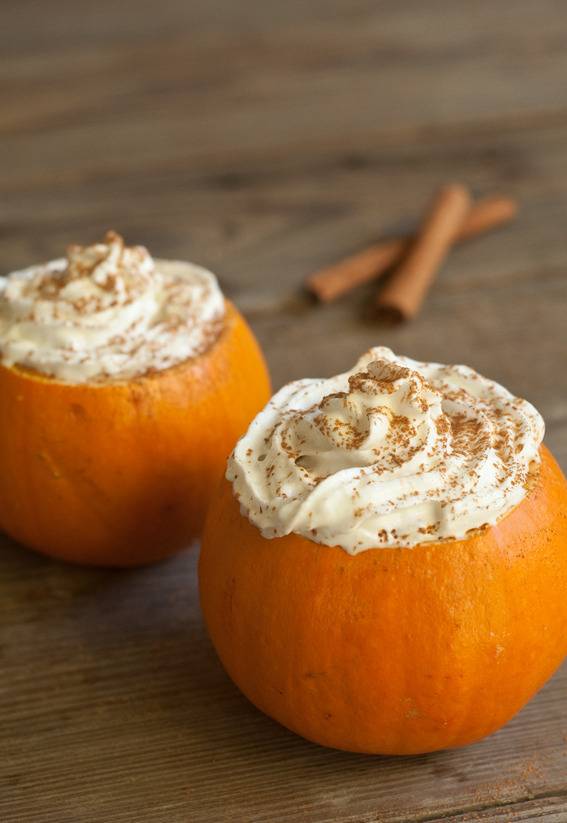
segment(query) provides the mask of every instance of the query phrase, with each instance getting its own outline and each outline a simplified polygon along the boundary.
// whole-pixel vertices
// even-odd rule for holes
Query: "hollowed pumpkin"
[[[171,368],[125,382],[73,384],[57,381],[25,370],[0,366],[0,527],[18,541],[41,552],[78,563],[126,566],[151,562],[175,552],[200,532],[211,493],[218,483],[231,447],[269,397],[269,380],[263,357],[249,328],[235,308],[228,303],[224,329],[208,351]]]
[[[392,754],[421,753],[471,743],[497,730],[513,716],[549,678],[567,654],[567,483],[550,453],[543,446],[541,470],[536,484],[519,506],[496,525],[465,540],[423,544],[414,548],[375,549],[350,557],[342,549],[322,546],[294,534],[268,541],[242,514],[226,480],[210,507],[200,561],[201,604],[210,635],[227,672],[246,696],[260,709],[300,735],[324,745],[357,752]]]

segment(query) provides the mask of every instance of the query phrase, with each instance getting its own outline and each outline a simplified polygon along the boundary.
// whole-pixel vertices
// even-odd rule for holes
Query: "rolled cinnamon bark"
[[[376,279],[397,262],[410,248],[412,238],[402,237],[376,243],[361,251],[310,275],[306,281],[306,288],[322,302],[330,302],[347,293],[357,286]],[[517,202],[509,197],[493,196],[481,200],[472,207],[456,240],[460,242],[496,228],[512,220],[517,212]]]
[[[426,214],[418,233],[407,254],[379,294],[376,300],[376,307],[394,321],[409,320],[417,314],[441,264],[463,226],[471,205],[471,198],[467,189],[459,183],[442,187],[434,198]]]
[[[457,242],[464,241],[496,228],[514,219],[517,214],[518,208],[518,202],[511,198],[498,195],[482,199],[473,205],[462,226],[457,237]]]
[[[356,287],[372,280],[387,270],[399,260],[408,246],[410,241],[406,238],[399,238],[374,244],[360,252],[345,258],[339,262],[316,272],[306,279],[306,288],[322,302],[331,302]]]

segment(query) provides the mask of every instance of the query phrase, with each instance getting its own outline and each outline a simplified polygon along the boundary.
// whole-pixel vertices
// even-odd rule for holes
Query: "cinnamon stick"
[[[399,260],[408,246],[409,242],[405,237],[377,243],[334,264],[320,270],[309,276],[306,281],[306,288],[322,302],[330,302],[347,293],[356,287],[377,278]]]
[[[306,281],[306,288],[322,302],[331,302],[356,287],[377,278],[397,262],[409,249],[412,238],[402,237],[376,243],[361,251],[310,275]],[[478,201],[471,209],[456,239],[460,242],[496,228],[512,220],[517,212],[517,204],[515,200],[502,196],[492,196]]]
[[[440,189],[434,198],[426,214],[418,233],[407,254],[377,297],[376,304],[379,310],[388,314],[390,318],[397,321],[410,319],[417,314],[441,264],[463,226],[471,205],[471,199],[467,189],[458,183]]]
[[[464,241],[500,226],[514,219],[518,210],[517,201],[509,197],[499,196],[492,196],[480,200],[473,205],[456,238],[458,242]]]

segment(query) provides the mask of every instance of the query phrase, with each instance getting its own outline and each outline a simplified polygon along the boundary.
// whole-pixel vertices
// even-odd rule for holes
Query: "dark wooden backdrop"
[[[3,0],[0,6],[0,264],[3,272],[60,254],[66,243],[93,241],[111,226],[158,255],[185,257],[209,265],[246,314],[265,348],[276,386],[296,376],[330,374],[348,367],[371,344],[385,344],[417,358],[467,362],[535,403],[547,418],[548,443],[567,467],[566,334],[567,284],[567,5],[559,0],[475,0],[474,4],[449,0],[258,0],[183,0],[100,2]],[[127,573],[77,569],[38,558],[4,539],[0,549],[0,820],[75,823],[99,821],[253,821],[257,823],[344,821],[567,821],[567,672],[565,668],[506,729],[469,749],[407,759],[357,757],[322,749],[298,739],[255,711],[236,691],[220,668],[203,632],[195,584],[196,548],[162,565]],[[503,190],[520,198],[522,214],[513,227],[457,250],[445,267],[419,319],[403,328],[389,329],[368,318],[369,287],[330,307],[314,308],[300,291],[306,273],[388,233],[410,228],[435,186],[451,179],[464,180],[479,195]]]

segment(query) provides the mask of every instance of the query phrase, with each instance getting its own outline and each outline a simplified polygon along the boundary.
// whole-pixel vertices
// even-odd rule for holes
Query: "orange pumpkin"
[[[16,540],[43,553],[79,563],[127,566],[150,562],[165,557],[187,544],[201,530],[208,501],[223,471],[227,456],[236,440],[269,397],[269,379],[263,357],[248,326],[234,307],[228,304],[223,332],[207,352],[176,366],[125,382],[70,384],[14,367],[0,366],[0,527]]]
[[[567,653],[567,483],[550,453],[542,446],[542,463],[538,481],[519,506],[496,525],[465,540],[423,544],[418,547],[368,550],[353,556],[293,534],[268,541],[241,513],[226,480],[212,504],[206,526],[200,562],[201,603],[211,638],[228,673],[253,704],[294,732],[323,745],[364,753],[413,754],[468,744],[490,734],[507,722],[553,674]]]

